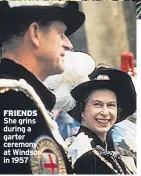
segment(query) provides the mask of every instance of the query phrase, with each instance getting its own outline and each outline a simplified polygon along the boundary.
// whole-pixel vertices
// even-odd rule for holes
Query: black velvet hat
[[[121,111],[118,118],[116,122],[118,122],[122,121],[128,117],[128,116],[133,114],[136,110],[136,93],[135,88],[132,81],[131,77],[126,73],[117,69],[109,68],[98,68],[100,69],[96,69],[91,76],[92,79],[93,77],[93,80],[85,82],[79,85],[72,90],[71,93],[73,97],[76,101],[76,107],[72,110],[68,112],[73,118],[80,122],[81,122],[81,112],[85,103],[84,102],[86,98],[92,91],[92,90],[101,89],[107,89],[111,90],[116,94],[117,98],[118,107],[120,107]]]
[[[0,4],[0,42],[2,43],[8,35],[16,33],[20,26],[22,28],[25,24],[29,24],[32,22],[37,21],[37,22],[41,20],[45,22],[57,20],[61,21],[67,26],[66,35],[70,35],[76,31],[83,23],[85,21],[85,17],[84,13],[79,11],[78,3],[75,1],[24,1],[15,1],[11,2],[5,1],[1,1]]]

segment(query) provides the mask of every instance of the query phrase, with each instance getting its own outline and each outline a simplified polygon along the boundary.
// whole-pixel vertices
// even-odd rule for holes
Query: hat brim
[[[135,112],[136,108],[136,93],[134,87],[134,86],[132,83],[132,81],[129,81],[130,85],[128,84],[120,84],[120,82],[112,80],[101,80],[103,81],[97,80],[92,80],[94,81],[90,81],[83,83],[75,88],[76,89],[73,89],[71,93],[74,98],[76,101],[76,107],[72,110],[68,112],[74,119],[80,122],[81,122],[82,118],[81,117],[81,112],[77,109],[80,107],[80,103],[83,103],[86,97],[86,95],[90,94],[93,91],[91,90],[103,89],[107,89],[112,91],[116,94],[117,98],[118,105],[121,109],[122,110],[119,115],[116,122],[119,122],[125,119],[130,115],[131,115]]]
[[[85,21],[85,17],[84,13],[79,11],[80,10],[69,8],[65,8],[57,6],[51,6],[53,7],[47,6],[20,6],[22,7],[17,7],[11,8],[7,10],[3,13],[3,21],[1,25],[1,27],[3,30],[4,34],[8,34],[13,32],[12,31],[16,30],[16,27],[24,24],[28,24],[32,22],[37,21],[44,20],[45,22],[52,21],[60,21],[64,23],[67,27],[66,34],[68,36],[75,32],[84,22]],[[1,40],[3,36],[4,37],[3,35],[1,38]]]

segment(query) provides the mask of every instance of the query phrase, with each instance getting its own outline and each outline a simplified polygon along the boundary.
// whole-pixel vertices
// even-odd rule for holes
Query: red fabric
[[[132,76],[135,76],[134,65],[134,57],[133,53],[129,52],[122,52],[120,56],[121,58],[121,70],[127,73],[130,71],[132,72]]]

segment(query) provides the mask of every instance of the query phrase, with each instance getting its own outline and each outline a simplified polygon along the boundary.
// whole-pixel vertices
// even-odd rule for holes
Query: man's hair
[[[11,26],[11,28],[10,29],[6,29],[2,31],[2,53],[5,53],[7,51],[14,50],[16,46],[20,46],[19,45],[22,41],[23,37],[25,34],[28,28],[29,24],[24,25],[22,24],[18,26]]]
[[[18,45],[19,47],[22,42],[23,36],[20,36],[14,35],[9,38],[4,42],[3,41],[2,48],[2,54],[6,52],[7,51],[11,51],[16,49]]]
[[[1,49],[2,53],[5,53],[7,51],[12,51],[16,49],[16,48],[22,44],[23,40],[23,38],[30,25],[33,22],[27,22],[26,24],[22,24],[16,27],[11,28],[10,32],[6,31],[6,33],[4,30],[4,36],[2,44],[2,48]],[[43,20],[41,21],[37,21],[37,22],[39,25],[41,30],[44,31],[45,27],[47,32],[47,30],[52,23],[52,21],[48,22],[47,22]]]

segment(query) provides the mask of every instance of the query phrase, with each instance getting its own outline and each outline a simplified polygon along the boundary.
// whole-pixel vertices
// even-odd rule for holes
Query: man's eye
[[[62,37],[60,38],[63,38],[65,34],[64,35],[64,31],[62,31],[58,34]]]

